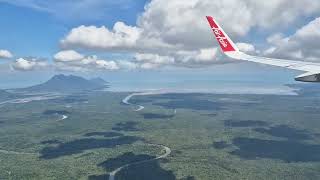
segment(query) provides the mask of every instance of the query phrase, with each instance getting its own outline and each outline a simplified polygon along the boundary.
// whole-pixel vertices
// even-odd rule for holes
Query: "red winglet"
[[[207,19],[210,25],[217,40],[223,52],[227,52],[238,51],[238,50],[235,46],[231,39],[228,36],[213,18],[214,17],[208,16],[207,15]]]

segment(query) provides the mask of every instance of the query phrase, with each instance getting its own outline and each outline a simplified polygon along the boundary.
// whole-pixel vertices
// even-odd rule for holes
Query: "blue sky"
[[[12,50],[17,56],[38,56],[45,57],[49,59],[53,57],[51,55],[59,51],[59,41],[72,27],[76,27],[80,25],[95,25],[100,26],[104,25],[110,27],[112,27],[114,23],[120,20],[133,25],[135,25],[138,14],[142,12],[146,0],[138,0],[133,3],[130,0],[127,8],[123,8],[119,5],[114,5],[111,7],[105,7],[105,12],[100,12],[104,15],[101,17],[94,17],[97,16],[86,12],[82,13],[84,17],[70,17],[64,18],[48,12],[46,11],[42,11],[21,5],[20,6],[0,1],[0,21],[4,24],[1,28],[1,34],[3,34],[0,38],[0,47]],[[91,18],[86,18],[85,16],[91,16]],[[60,13],[64,13],[62,9]],[[104,11],[102,7],[101,11]]]
[[[67,32],[67,28],[63,25],[58,23],[56,20],[46,13],[35,11],[32,9],[10,5],[5,3],[1,3],[0,20],[6,26],[2,26],[1,31],[4,35],[0,37],[0,46],[4,48],[9,49],[13,52],[18,56],[40,56],[49,57],[58,50],[58,46],[57,42],[61,36],[62,36]]]
[[[230,61],[221,54],[206,22],[204,16],[211,15],[215,17],[235,41],[244,44],[247,53],[256,55],[316,61],[319,47],[306,44],[309,39],[320,38],[317,28],[320,9],[320,3],[309,0],[303,2],[284,0],[265,2],[256,2],[229,0],[225,1],[193,0],[186,2],[178,0],[121,0],[117,1],[101,0],[56,1],[24,0],[0,0],[0,49],[10,52],[12,56],[1,56],[0,73],[3,77],[0,81],[0,88],[19,87],[26,86],[44,81],[54,74],[61,73],[74,74],[86,76],[100,76],[108,80],[116,82],[134,81],[144,79],[164,82],[168,81],[209,80],[216,82],[226,81],[237,82],[272,83],[279,84],[292,83],[293,76],[300,73],[291,71],[247,63],[234,63],[223,65],[217,65]]]

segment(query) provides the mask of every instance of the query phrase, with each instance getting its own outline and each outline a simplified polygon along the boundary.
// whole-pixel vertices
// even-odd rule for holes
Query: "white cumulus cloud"
[[[11,66],[14,70],[21,71],[28,71],[42,69],[48,67],[48,63],[46,61],[40,60],[34,58],[28,59],[24,58],[20,58],[16,60],[11,65]]]
[[[169,65],[171,65],[175,63],[175,59],[173,57],[167,56],[162,56],[158,54],[149,54],[151,53],[146,54],[140,53],[138,53],[134,56],[136,64],[137,62],[137,67],[139,67],[143,69],[153,69],[164,66]]]
[[[302,1],[298,0],[279,0],[261,1],[249,0],[245,1],[233,0],[216,1],[214,0],[191,0],[187,1],[175,0],[153,0],[145,6],[145,10],[137,21],[137,27],[128,26],[121,22],[117,22],[111,31],[107,27],[81,26],[72,30],[61,42],[68,46],[80,46],[90,48],[111,49],[116,47],[121,49],[132,48],[132,46],[145,46],[146,44],[136,42],[150,42],[149,46],[168,45],[163,47],[188,48],[196,49],[203,48],[209,48],[212,44],[211,34],[204,16],[211,15],[221,22],[229,34],[236,37],[245,35],[250,31],[252,27],[268,28],[285,26],[306,15],[319,13],[320,7],[320,2],[309,0]]]
[[[144,11],[137,20],[136,26],[129,26],[122,22],[116,22],[113,28],[90,26],[80,26],[73,29],[60,41],[64,48],[82,48],[88,50],[103,50],[107,52],[114,51],[128,52],[136,55],[134,57],[139,67],[148,69],[168,65],[190,66],[199,64],[205,65],[210,64],[221,63],[216,60],[221,57],[216,43],[206,20],[205,16],[210,15],[216,18],[231,37],[236,40],[248,34],[253,28],[262,29],[279,29],[284,28],[308,16],[320,15],[320,1],[308,0],[271,0],[267,1],[245,0],[226,0],[222,1],[212,0],[191,0],[187,1],[175,0],[151,0],[145,7]],[[245,52],[256,53],[258,52],[252,44],[244,43],[238,43],[239,48]],[[277,51],[274,47],[267,50],[265,54],[276,52]],[[300,53],[293,53],[294,56],[304,55],[304,51]],[[137,67],[131,62],[126,64],[132,67]],[[305,29],[304,32],[310,31],[314,31],[314,29]],[[275,36],[269,39],[275,42],[274,38],[280,38]],[[297,32],[297,36],[302,36],[302,33]],[[137,57],[140,53],[142,57]]]
[[[136,62],[125,60],[120,60],[116,61],[116,62],[120,69],[128,70],[132,70],[140,68],[139,67],[139,66]]]
[[[57,69],[68,71],[83,71],[102,70],[116,70],[120,69],[120,68],[116,62],[114,61],[99,59],[96,55],[86,56],[83,55],[73,50],[69,50],[65,51],[62,51],[57,53],[54,57],[55,61],[55,65]]]
[[[61,42],[63,46],[68,47],[72,46],[79,47],[103,49],[126,49],[131,48],[137,45],[137,41],[141,35],[141,30],[136,27],[132,27],[127,25],[122,22],[117,22],[114,26],[112,30],[110,30],[104,26],[100,27],[90,26],[81,26],[77,28],[72,29],[68,35]]]
[[[13,58],[13,56],[11,52],[7,50],[1,49],[0,50],[0,58],[6,58],[4,59]]]
[[[135,60],[139,62],[146,62],[154,64],[172,64],[174,63],[174,59],[173,57],[165,56],[161,56],[157,54],[145,54],[137,53],[135,56]]]
[[[73,50],[68,50],[64,51],[61,51],[54,55],[54,59],[57,61],[74,61],[83,59],[84,57],[83,55]]]
[[[271,44],[271,47],[266,50],[265,54],[281,58],[287,58],[307,60],[314,61],[320,61],[317,57],[320,57],[320,45],[317,40],[320,39],[320,16],[306,25],[297,30],[293,35],[287,36],[278,33],[271,36],[266,40]]]
[[[256,50],[254,46],[254,45],[247,43],[236,43],[236,45],[239,49],[241,51],[248,53],[254,53]]]
[[[320,38],[320,18],[314,20],[298,30],[290,36],[279,33],[285,28],[311,16],[320,16],[320,1],[310,0],[270,0],[266,1],[246,0],[190,0],[186,1],[178,0],[151,0],[145,5],[144,12],[141,13],[136,21],[136,25],[129,25],[120,21],[116,22],[112,27],[100,26],[102,27],[81,25],[70,30],[60,42],[63,50],[57,53],[53,57],[52,67],[63,70],[76,71],[116,70],[125,69],[153,69],[168,66],[196,67],[225,63],[219,60],[225,60],[206,20],[205,16],[209,15],[214,17],[231,37],[234,40],[246,40],[243,36],[250,35],[251,30],[267,30],[271,35],[266,40],[270,46],[263,51],[264,55],[316,61],[320,54],[320,44],[315,40]],[[61,8],[70,10],[69,14],[83,14],[83,10],[104,7],[109,4],[114,2],[97,0],[92,1],[82,0],[76,3],[70,0],[56,3],[55,1],[45,2],[38,0],[15,0],[11,1],[1,0],[16,5],[28,7],[57,15],[61,12]],[[19,58],[12,65],[12,69],[27,71],[51,66],[46,62],[32,58]],[[101,58],[95,55],[81,55],[81,50],[107,53],[118,52],[129,54],[130,60]],[[259,53],[256,47],[249,43],[236,43],[240,50],[249,53]],[[0,50],[0,58],[13,58],[12,53],[7,50]]]

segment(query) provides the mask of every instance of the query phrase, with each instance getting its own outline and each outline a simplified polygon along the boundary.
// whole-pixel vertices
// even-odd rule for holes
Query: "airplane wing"
[[[295,78],[296,81],[311,82],[320,82],[320,63],[305,62],[301,61],[296,61],[280,59],[268,58],[264,57],[260,57],[248,55],[240,51],[237,47],[229,37],[224,31],[214,18],[210,16],[207,16],[207,19],[220,46],[224,54],[233,59],[248,61],[258,63],[287,68],[290,69],[302,71],[307,72],[301,75],[300,75]]]

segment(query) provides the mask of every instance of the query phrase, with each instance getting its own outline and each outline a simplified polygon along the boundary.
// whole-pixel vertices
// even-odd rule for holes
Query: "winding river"
[[[137,93],[133,93],[125,97],[122,101],[124,104],[129,105],[134,105],[136,104],[133,104],[129,102],[132,97],[137,96],[153,95],[157,95],[169,93],[168,92],[163,90],[159,90],[157,91],[143,92]],[[135,111],[140,111],[144,109],[145,107],[141,105],[136,105],[139,108],[135,109]]]
[[[155,146],[163,148],[164,151],[165,149],[165,153],[162,155],[152,159],[136,162],[128,164],[127,164],[116,169],[109,174],[109,180],[115,180],[115,178],[116,174],[120,172],[123,169],[131,166],[145,163],[149,162],[154,161],[165,158],[171,154],[171,149],[168,147],[163,145],[153,144],[149,144],[147,145],[154,146]],[[145,92],[137,93],[133,93],[125,97],[121,102],[127,105],[134,105],[138,107],[135,111],[140,111],[144,109],[145,107],[141,105],[136,105],[129,102],[131,98],[135,96],[154,95],[164,94],[168,92],[164,91],[154,91],[150,92]]]
[[[129,167],[133,165],[136,165],[145,163],[154,161],[165,158],[171,154],[171,149],[169,147],[162,145],[152,144],[148,144],[151,146],[155,146],[162,147],[165,151],[166,152],[162,155],[152,159],[142,161],[138,162],[136,162],[124,165],[125,166],[120,167],[113,171],[109,174],[109,180],[115,180],[115,178],[116,174],[122,170],[123,169]]]

